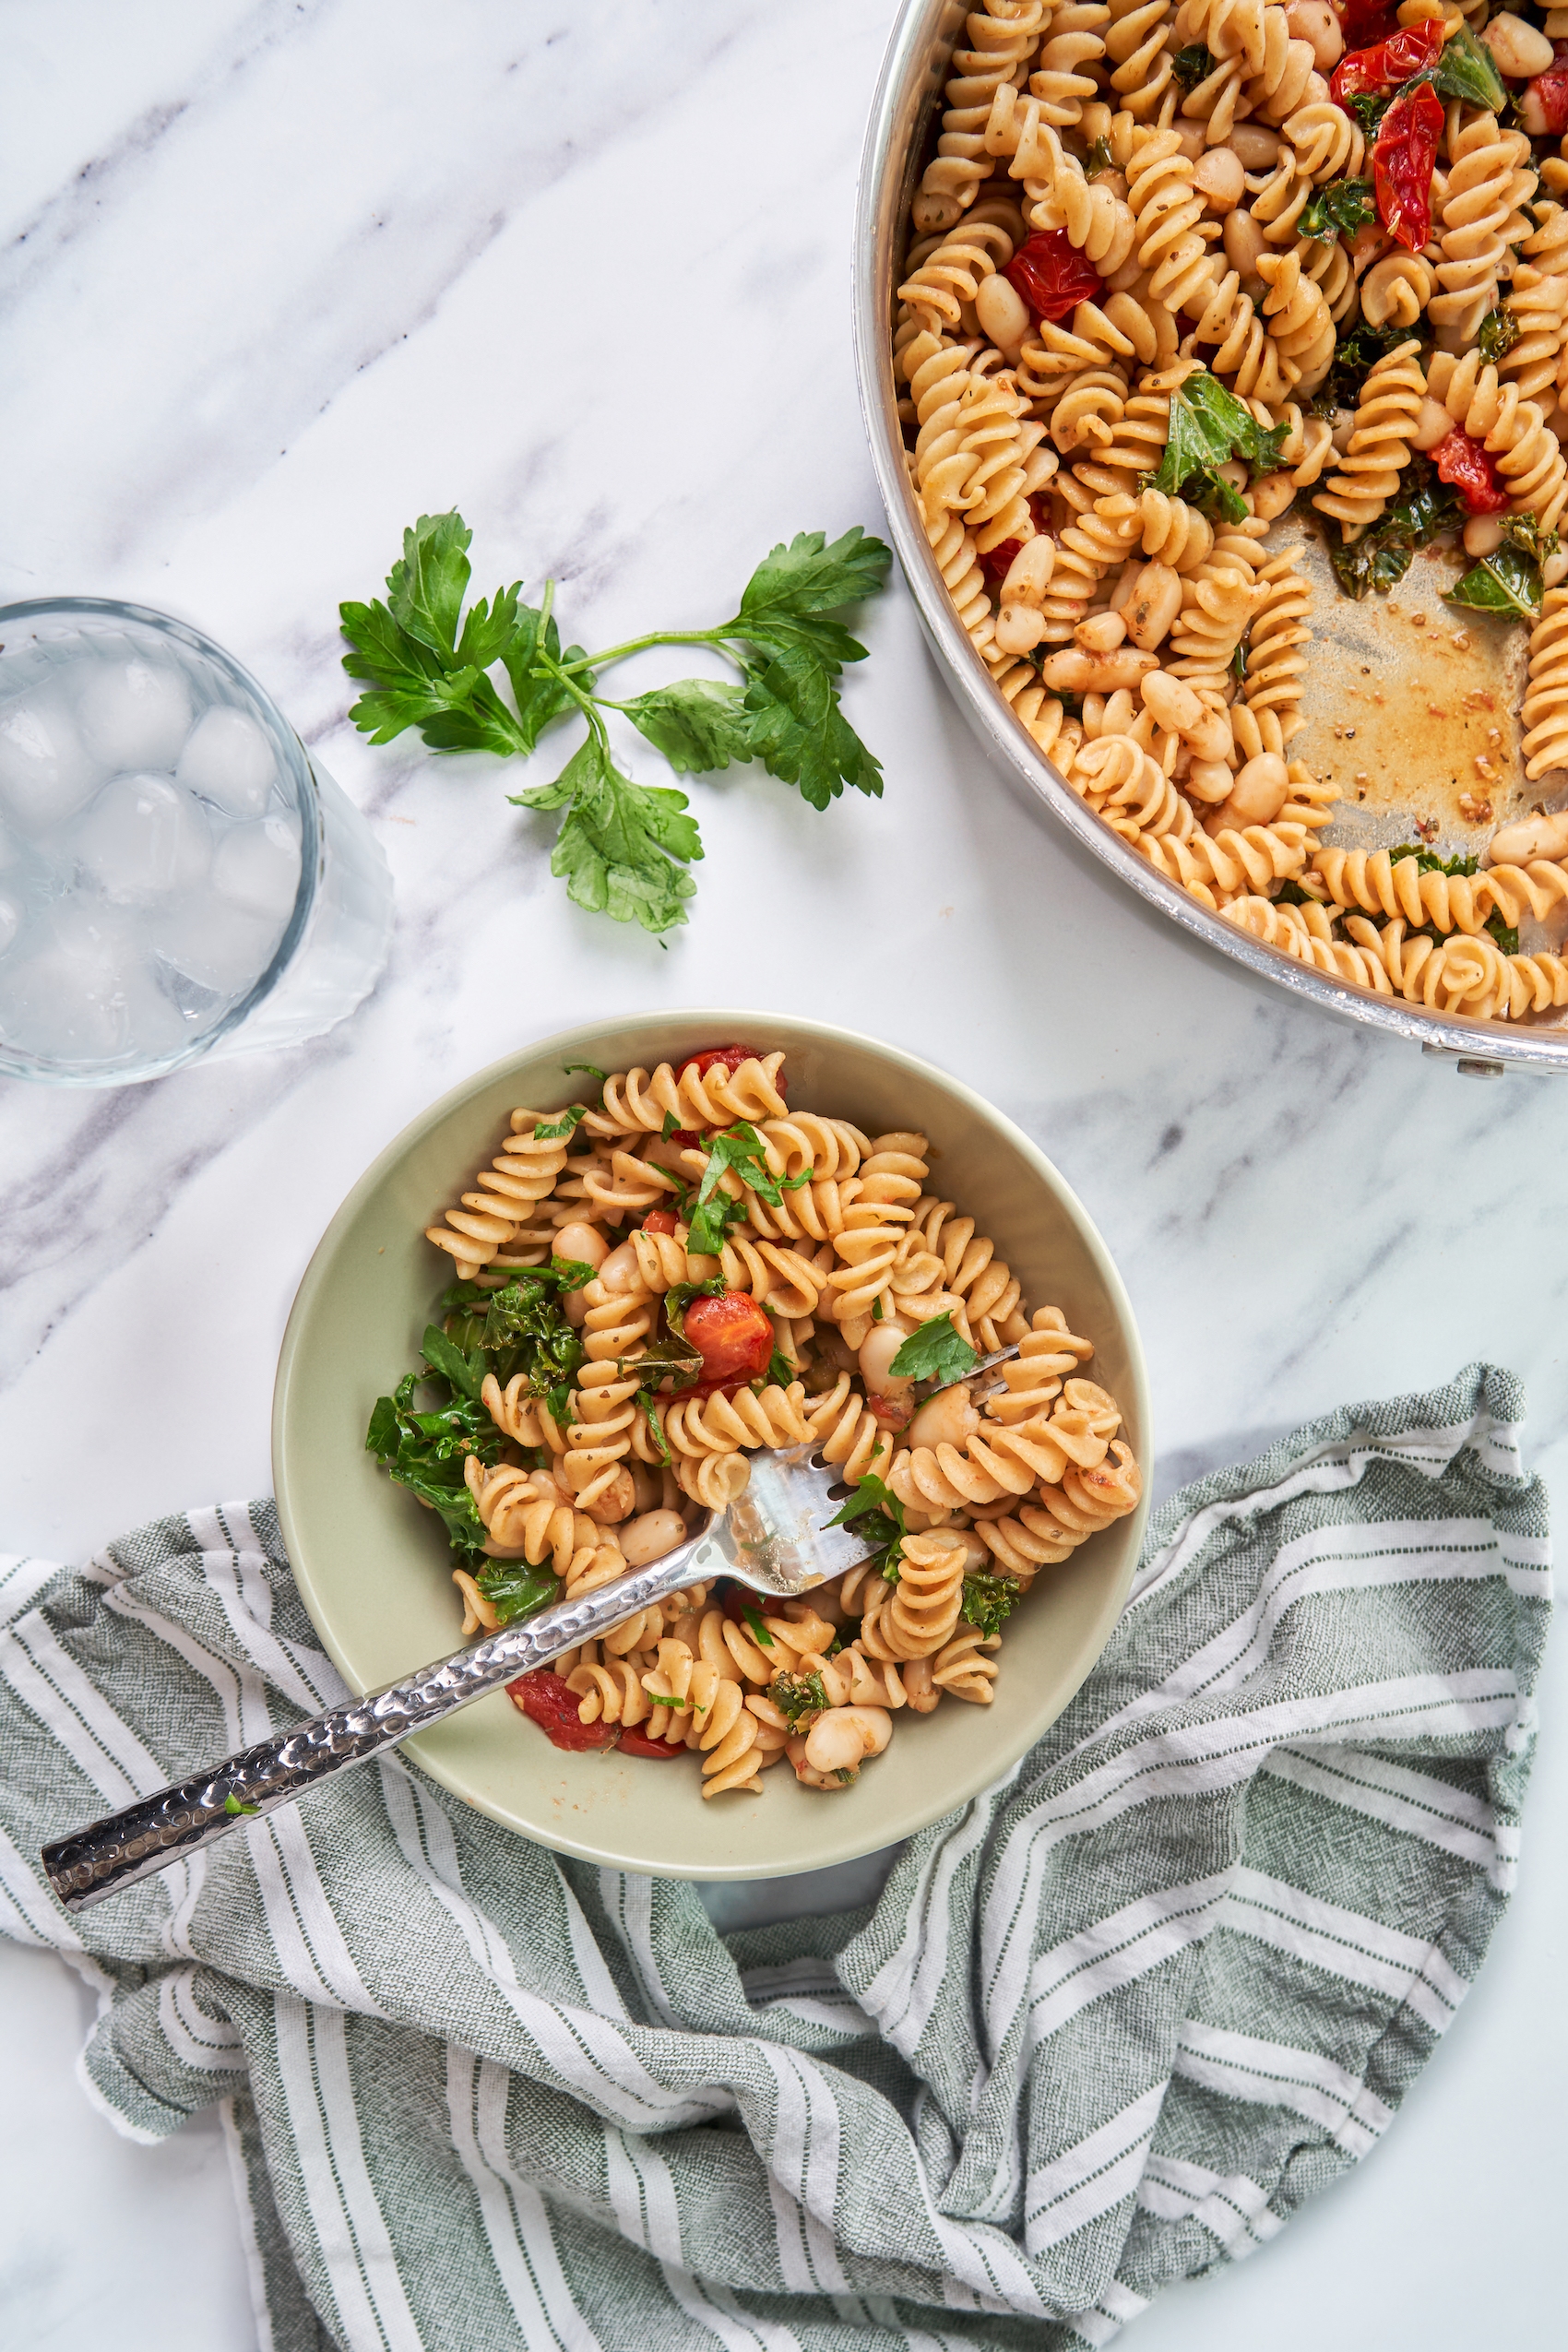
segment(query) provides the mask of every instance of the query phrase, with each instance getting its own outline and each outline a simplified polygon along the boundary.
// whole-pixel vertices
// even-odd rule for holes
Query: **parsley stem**
[[[565,682],[569,673],[585,670],[592,671],[647,648],[660,645],[719,645],[727,633],[721,629],[703,631],[666,631],[653,632],[598,653],[583,656],[572,663],[559,665],[556,673]]]

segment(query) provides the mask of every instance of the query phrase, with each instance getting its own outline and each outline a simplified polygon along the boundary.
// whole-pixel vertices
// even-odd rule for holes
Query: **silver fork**
[[[564,1601],[420,1670],[410,1679],[331,1709],[43,1847],[41,1857],[53,1889],[65,1908],[77,1913],[226,1835],[244,1822],[299,1797],[323,1779],[371,1758],[564,1652],[607,1633],[656,1601],[686,1586],[724,1576],[772,1598],[798,1597],[870,1556],[866,1541],[849,1527],[829,1524],[849,1490],[813,1442],[752,1456],[749,1486],[727,1513],[660,1559],[575,1598]],[[1016,1345],[983,1359],[966,1378],[971,1382],[1019,1352]]]

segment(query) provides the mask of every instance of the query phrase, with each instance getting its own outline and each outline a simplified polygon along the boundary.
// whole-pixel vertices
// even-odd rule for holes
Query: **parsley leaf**
[[[544,810],[570,803],[552,859],[552,873],[566,882],[570,898],[589,911],[604,911],[619,921],[636,921],[655,935],[686,921],[683,902],[695,893],[695,882],[675,861],[699,861],[703,853],[696,824],[686,814],[686,795],[671,789],[640,786],[616,767],[602,739],[591,732],[552,784],[508,796],[514,804]]]
[[[402,558],[395,564],[387,578],[388,602],[392,615],[401,628],[441,657],[455,656],[462,603],[471,574],[467,552],[472,536],[456,510],[437,517],[422,516],[404,535]]]
[[[962,1610],[963,1618],[988,1637],[1000,1633],[1004,1621],[1022,1596],[1022,1587],[1010,1577],[976,1573],[964,1577]]]
[[[744,689],[733,684],[693,678],[644,695],[620,707],[641,733],[662,752],[676,773],[710,771],[753,757]]]
[[[1316,241],[1328,242],[1338,236],[1353,237],[1364,223],[1378,218],[1371,181],[1363,179],[1346,179],[1322,186],[1301,212],[1296,224],[1299,235]]]
[[[774,1638],[767,1630],[757,1610],[751,1604],[742,1603],[742,1615],[754,1640],[761,1648],[771,1649],[775,1647]]]
[[[556,1123],[537,1125],[533,1132],[535,1140],[556,1140],[569,1135],[588,1114],[585,1106],[574,1105],[566,1110]]]
[[[724,632],[748,637],[754,643],[778,641],[778,633],[792,630],[817,645],[826,657],[839,661],[863,659],[866,651],[839,624],[819,617],[878,592],[885,584],[891,560],[891,550],[856,526],[830,545],[822,532],[801,533],[790,544],[777,544],[757,566],[742,595],[739,614]],[[772,634],[752,635],[759,629]]]
[[[888,1368],[894,1378],[933,1379],[944,1384],[965,1378],[980,1360],[976,1350],[956,1331],[950,1312],[922,1323],[900,1346]]]
[[[824,811],[848,783],[870,797],[882,796],[882,766],[843,715],[833,683],[835,671],[810,646],[780,645],[769,661],[752,670],[744,696],[750,753],[780,780],[797,785],[807,803]]]
[[[772,1351],[766,1378],[768,1383],[787,1389],[797,1377],[796,1370],[777,1347]]]
[[[609,1074],[594,1065],[584,1063],[563,1064],[564,1075],[586,1074],[599,1080],[601,1089]]]
[[[1091,143],[1084,166],[1086,178],[1092,178],[1113,168],[1113,159],[1109,139],[1102,136]]]
[[[683,1319],[685,1311],[695,1298],[701,1296],[723,1296],[726,1288],[722,1276],[717,1276],[700,1283],[684,1282],[674,1285],[664,1294],[666,1317],[670,1329],[679,1335],[683,1334]]]
[[[717,1254],[721,1251],[729,1226],[745,1218],[745,1205],[719,1190],[723,1173],[732,1171],[742,1185],[773,1206],[781,1206],[783,1191],[798,1189],[811,1178],[810,1167],[795,1178],[776,1179],[766,1166],[763,1141],[751,1123],[742,1121],[707,1139],[708,1158],[689,1218],[688,1250],[700,1254]]]
[[[672,1455],[661,1423],[656,1410],[656,1400],[652,1392],[646,1387],[637,1389],[635,1401],[642,1407],[646,1416],[648,1437],[661,1464],[672,1467]]]
[[[861,1479],[854,1491],[824,1526],[850,1526],[859,1519],[871,1517],[873,1524],[858,1531],[873,1554],[883,1550],[882,1574],[888,1582],[898,1582],[898,1563],[902,1556],[902,1543],[907,1532],[902,1504],[878,1476],[870,1472]]]
[[[241,1800],[232,1790],[225,1795],[224,1805],[225,1813],[232,1816],[253,1816],[259,1814],[259,1808],[256,1804]]]
[[[1542,586],[1540,568],[1525,552],[1505,540],[1492,552],[1478,561],[1453,588],[1443,592],[1443,600],[1452,606],[1508,618],[1536,621],[1540,614]]]

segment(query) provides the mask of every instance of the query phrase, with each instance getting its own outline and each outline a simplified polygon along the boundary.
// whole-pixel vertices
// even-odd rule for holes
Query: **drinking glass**
[[[384,968],[391,932],[392,889],[386,860],[367,824],[248,671],[198,629],[147,608],[106,600],[62,597],[0,607],[0,1071],[49,1083],[97,1087],[148,1080],[205,1055],[272,1050],[323,1034],[360,1005]]]

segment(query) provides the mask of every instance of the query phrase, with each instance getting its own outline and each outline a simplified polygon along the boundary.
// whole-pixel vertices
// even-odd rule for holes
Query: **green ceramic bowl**
[[[1126,1293],[1099,1235],[1063,1178],[1024,1134],[961,1083],[909,1055],[843,1029],[766,1014],[702,1010],[636,1016],[573,1030],[505,1059],[461,1083],[408,1127],[366,1172],[333,1219],[303,1279],[281,1348],[273,1417],[274,1472],[283,1531],[303,1600],[328,1652],[356,1693],[378,1689],[458,1645],[459,1612],[440,1525],[383,1475],[362,1446],[371,1405],[410,1366],[446,1274],[422,1229],[493,1152],[513,1106],[555,1107],[574,1098],[563,1063],[650,1067],[732,1037],[786,1049],[791,1104],[851,1119],[868,1133],[918,1127],[932,1139],[932,1184],[974,1217],[1020,1277],[1028,1304],[1057,1303],[1098,1350],[1089,1372],[1116,1396],[1146,1477],[1151,1440],[1145,1360]],[[827,1796],[802,1790],[783,1764],[766,1775],[764,1796],[702,1800],[695,1769],[598,1752],[560,1752],[498,1693],[408,1742],[410,1757],[465,1801],[525,1835],[594,1862],[671,1877],[756,1879],[842,1862],[903,1839],[1000,1778],[1061,1713],[1100,1653],[1125,1600],[1146,1515],[1142,1508],[1042,1574],[1009,1624],[991,1707],[945,1702],[928,1717],[899,1713],[891,1747],[850,1788]]]

